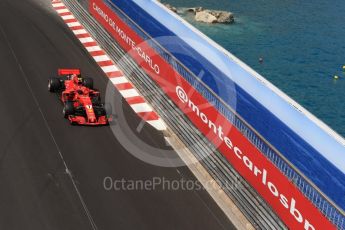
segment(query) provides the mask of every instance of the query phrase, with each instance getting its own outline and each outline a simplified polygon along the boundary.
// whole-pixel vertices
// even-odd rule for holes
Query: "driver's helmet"
[[[71,77],[71,78],[75,84],[78,84],[79,82],[78,76],[75,74],[74,73]]]

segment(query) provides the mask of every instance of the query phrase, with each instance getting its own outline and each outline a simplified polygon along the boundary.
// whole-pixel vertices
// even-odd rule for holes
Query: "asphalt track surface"
[[[113,134],[109,127],[84,127],[70,126],[62,116],[62,107],[56,96],[47,92],[47,79],[56,73],[57,69],[63,67],[79,67],[86,74],[93,77],[97,88],[104,92],[107,80],[99,68],[69,30],[51,8],[50,2],[42,0],[0,0],[0,118],[1,122],[0,137],[0,230],[45,229],[84,230],[93,229],[234,229],[232,224],[205,191],[165,191],[161,190],[149,191],[108,191],[103,188],[103,179],[108,176],[117,179],[124,178],[128,180],[149,179],[156,177],[164,177],[170,180],[196,180],[187,167],[165,168],[150,165],[139,160],[126,151]],[[167,148],[162,135],[146,124],[137,134],[139,138],[158,148]],[[129,124],[135,129],[140,122],[136,114],[124,103],[123,109]],[[69,169],[71,173],[66,173],[66,164]]]

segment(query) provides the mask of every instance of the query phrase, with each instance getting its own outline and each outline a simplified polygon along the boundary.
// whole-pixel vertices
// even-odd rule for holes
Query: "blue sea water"
[[[231,11],[235,16],[236,23],[231,25],[211,25],[195,22],[192,15],[185,14],[181,15],[200,30],[250,66],[283,91],[340,134],[345,137],[345,74],[342,70],[342,66],[345,65],[345,2],[341,0],[325,1],[327,0],[299,1],[259,0],[255,1],[245,0],[163,0],[177,7],[189,7],[202,6],[206,8]],[[264,61],[261,65],[258,61],[259,57],[263,57]],[[333,80],[334,75],[338,75],[340,80]]]

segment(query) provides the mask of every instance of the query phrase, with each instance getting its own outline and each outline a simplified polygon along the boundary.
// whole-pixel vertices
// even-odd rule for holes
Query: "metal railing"
[[[153,48],[169,63],[200,93],[220,112],[254,145],[288,178],[292,181],[307,198],[336,226],[340,229],[345,229],[344,215],[343,211],[339,208],[330,200],[307,178],[288,161],[283,155],[267,142],[231,108],[216,95],[196,76],[192,73],[172,55],[144,31],[123,12],[109,1],[105,1],[117,14],[123,20],[145,40],[149,40],[149,45]],[[239,191],[228,191],[229,196],[237,198],[245,195],[258,198],[256,192],[250,189],[248,184],[235,172],[226,160],[221,154],[216,152],[214,158],[209,157],[203,160],[203,162],[217,181],[224,185],[228,185],[229,181],[240,180],[246,190],[240,191],[246,193],[238,195]],[[173,127],[185,141],[194,137],[188,136],[177,127],[176,123],[171,121],[171,115],[165,111],[174,109],[172,105],[162,105],[161,101],[169,101],[164,95],[160,94],[150,95],[146,95],[156,108],[160,111],[159,113],[167,123]],[[268,207],[264,207],[255,214],[247,210],[247,215],[254,219],[255,226],[275,229],[278,226],[284,228],[279,219],[271,213]],[[157,93],[157,89],[147,75],[142,73],[137,74],[146,80],[144,80],[129,76],[134,82],[141,92],[152,90]],[[214,148],[210,148],[209,143],[204,142],[204,146],[200,145],[195,151],[202,160],[202,152],[214,151]],[[264,223],[258,219],[258,212],[261,217],[270,217],[278,223],[277,225]],[[99,29],[94,28],[98,26],[79,11],[80,16],[91,23],[90,29],[95,33],[99,33]],[[194,132],[197,138],[202,138],[202,134],[198,133],[192,125],[184,126],[185,131]],[[114,56],[119,59],[123,58],[123,51],[118,47],[112,46],[108,49],[116,49],[121,55],[114,53]],[[185,119],[183,114],[178,111],[169,111],[175,114],[175,119]],[[248,202],[242,201],[249,198],[242,198],[241,206],[248,209]],[[256,204],[265,206],[263,199],[256,199]],[[109,34],[104,45],[106,48],[111,43]],[[138,71],[138,66],[130,61],[130,65]],[[74,4],[69,3],[71,8],[75,8]],[[64,0],[67,4],[69,0]],[[107,36],[103,34],[103,37]]]

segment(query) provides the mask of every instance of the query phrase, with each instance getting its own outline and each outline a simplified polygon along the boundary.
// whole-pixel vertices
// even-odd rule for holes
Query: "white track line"
[[[127,78],[125,77],[113,77],[115,78],[110,78],[110,80],[114,85],[119,84],[127,83],[129,82]]]
[[[81,29],[77,30],[73,30],[73,32],[75,35],[84,34],[88,34],[88,32],[84,29]]]
[[[93,56],[93,57],[96,62],[108,61],[112,60],[106,55],[100,55],[98,56]]]
[[[109,66],[105,66],[101,67],[104,72],[107,73],[111,72],[115,72],[119,70],[115,65],[111,65]]]
[[[66,7],[65,9],[60,9],[56,11],[60,14],[70,12]]]
[[[86,48],[88,52],[101,51],[102,49],[98,46],[89,46],[91,47],[86,47]]]
[[[141,103],[137,104],[132,104],[130,105],[132,108],[136,113],[147,112],[151,112],[153,111],[151,107],[146,103]]]
[[[119,91],[124,98],[134,97],[136,96],[140,96],[138,92],[136,91],[138,90],[132,89],[128,89],[126,90],[121,90]]]
[[[160,131],[166,130],[166,126],[163,121],[159,118],[158,120],[153,120],[145,121],[148,123],[156,129]]]
[[[87,38],[79,38],[80,42],[83,43],[94,42],[94,39],[90,37],[85,37]]]
[[[60,17],[64,20],[74,19],[76,18],[72,15],[64,15],[66,16],[62,16]]]
[[[65,7],[63,3],[54,3],[52,4],[54,8],[61,7]]]
[[[78,22],[70,22],[72,23],[67,23],[68,26],[71,27],[81,26],[82,25]]]

